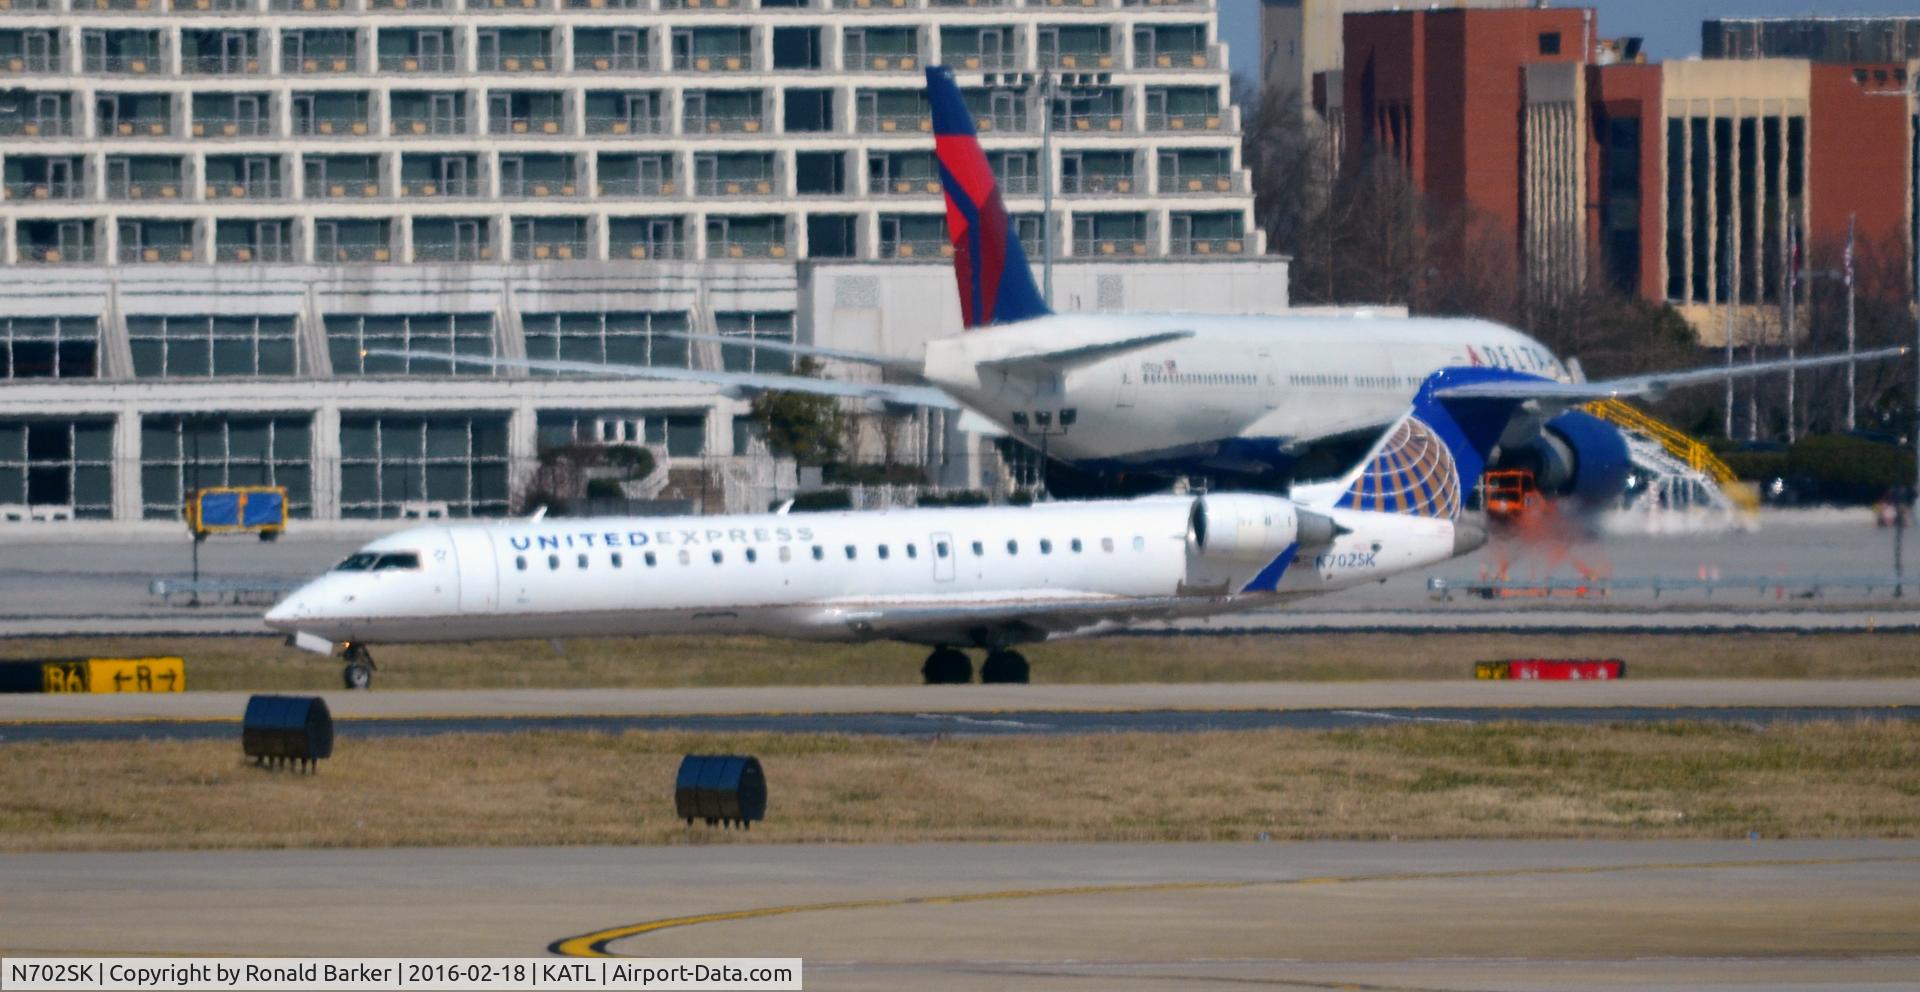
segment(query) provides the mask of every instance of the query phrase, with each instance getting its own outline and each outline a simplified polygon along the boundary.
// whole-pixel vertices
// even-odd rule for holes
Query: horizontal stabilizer
[[[941,390],[926,386],[856,383],[800,376],[759,373],[744,373],[655,366],[641,366],[561,360],[521,359],[402,350],[368,349],[363,355],[443,362],[495,369],[517,369],[561,374],[683,382],[708,385],[743,393],[786,391],[862,400],[881,404],[942,409],[962,409],[956,401]]]
[[[913,375],[917,379],[921,373],[922,363],[915,360],[853,350],[791,343],[760,338],[692,333],[655,331],[654,336],[696,342],[738,346],[879,367],[892,371]]]

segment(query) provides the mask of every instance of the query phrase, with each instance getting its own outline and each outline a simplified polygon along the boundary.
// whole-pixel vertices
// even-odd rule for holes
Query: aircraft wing
[[[1048,635],[1073,633],[1103,624],[1124,624],[1219,612],[1227,597],[1205,596],[1118,597],[1061,590],[1048,595],[1016,599],[931,601],[923,599],[823,603],[813,622],[820,626],[843,626],[860,635],[922,643],[969,645],[992,640],[994,634],[1011,634],[1024,641]]]
[[[364,354],[372,356],[435,360],[496,369],[506,368],[566,374],[698,383],[738,392],[790,391],[903,406],[959,410],[963,407],[945,392],[929,386],[862,383],[788,375],[733,372],[654,366],[641,366],[544,359],[520,359],[399,350],[369,349]]]
[[[680,332],[654,332],[658,336],[690,341],[752,347],[759,349],[880,367],[920,379],[923,367],[920,361],[853,350],[740,337]]]
[[[1672,388],[1724,381],[1733,377],[1746,377],[1780,371],[1808,369],[1843,364],[1849,361],[1874,361],[1901,356],[1910,351],[1905,346],[1857,352],[1851,356],[1843,354],[1712,367],[1577,383],[1566,383],[1544,379],[1497,380],[1439,387],[1434,394],[1441,399],[1533,399],[1568,405],[1629,396],[1662,394]]]
[[[1108,341],[1104,341],[1047,351],[1024,352],[983,360],[979,364],[984,367],[1008,370],[1027,367],[1041,367],[1054,372],[1119,354],[1173,341],[1191,338],[1196,334],[1190,330],[1171,330]]]

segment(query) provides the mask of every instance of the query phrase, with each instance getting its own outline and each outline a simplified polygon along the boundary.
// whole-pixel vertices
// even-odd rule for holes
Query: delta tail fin
[[[937,165],[944,194],[964,326],[970,328],[1029,320],[1050,312],[1034,282],[1032,272],[977,136],[974,119],[949,67],[935,65],[925,69],[935,138]]]
[[[1303,487],[1296,490],[1306,504],[1456,520],[1460,517],[1468,498],[1524,398],[1451,397],[1444,395],[1451,388],[1488,383],[1549,382],[1539,377],[1497,368],[1454,367],[1434,371],[1423,383],[1406,414],[1381,437],[1366,457],[1337,482]]]

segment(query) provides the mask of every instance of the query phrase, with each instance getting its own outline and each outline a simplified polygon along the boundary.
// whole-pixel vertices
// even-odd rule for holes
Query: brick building
[[[1857,223],[1861,246],[1883,265],[1909,265],[1915,201],[1913,67],[1906,61],[1841,61],[1835,56],[1882,49],[1905,37],[1905,27],[1873,34],[1874,45],[1835,42],[1835,26],[1824,18],[1790,22],[1710,22],[1703,34],[1732,57],[1644,64],[1636,40],[1604,41],[1593,8],[1466,7],[1348,13],[1343,20],[1342,68],[1321,73],[1313,86],[1348,158],[1384,152],[1404,164],[1416,184],[1439,203],[1467,208],[1512,247],[1535,294],[1565,292],[1590,277],[1681,310],[1708,344],[1722,343],[1727,305],[1741,307],[1740,333],[1775,333],[1791,243],[1801,243],[1803,267],[1819,273],[1839,270],[1850,223]],[[1756,57],[1798,39],[1798,57]]]

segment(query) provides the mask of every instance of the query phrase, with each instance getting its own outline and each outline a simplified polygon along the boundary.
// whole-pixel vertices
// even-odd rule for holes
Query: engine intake
[[[1632,461],[1624,438],[1617,428],[1583,411],[1568,411],[1547,422],[1532,442],[1512,450],[1500,459],[1497,468],[1529,469],[1539,490],[1552,498],[1571,498],[1590,506],[1601,506],[1623,493]]]

